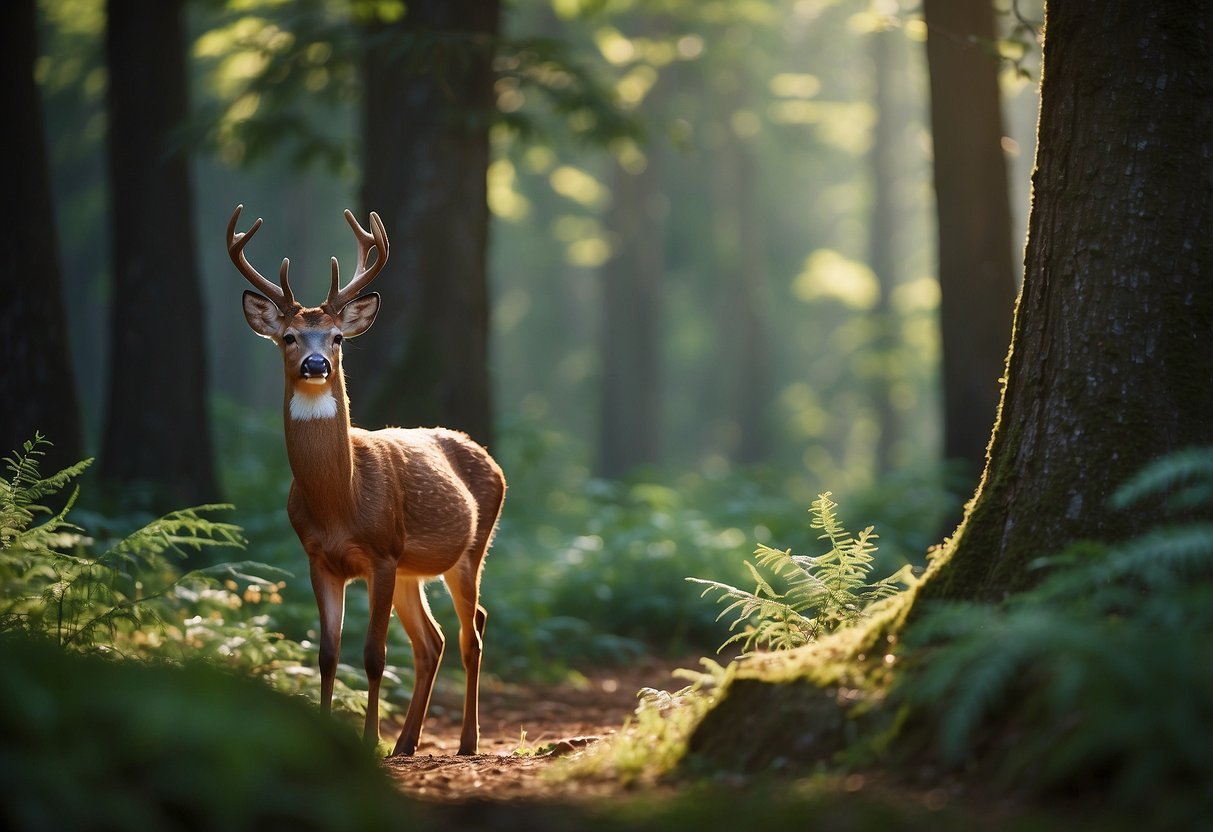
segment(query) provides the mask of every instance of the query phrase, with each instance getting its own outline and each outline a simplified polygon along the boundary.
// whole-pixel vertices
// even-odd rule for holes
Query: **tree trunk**
[[[1004,134],[997,77],[999,62],[982,47],[995,41],[992,4],[983,0],[923,0],[923,14],[928,30],[927,49],[934,148],[934,178],[937,203],[941,333],[943,358],[944,458],[963,461],[973,477],[982,471],[1010,335],[1015,288],[1006,166],[1001,140]]]
[[[0,155],[0,177],[10,194],[0,202],[0,248],[6,253],[0,264],[0,329],[6,338],[6,360],[0,383],[0,454],[7,455],[39,431],[55,444],[46,458],[45,472],[76,462],[82,457],[81,428],[74,376],[71,365],[41,103],[33,72],[37,51],[34,0],[18,0],[4,4],[0,16],[0,77],[7,79],[6,111],[8,151]]]
[[[1017,308],[1006,385],[982,484],[951,552],[934,565],[919,598],[996,599],[1030,585],[1036,573],[1027,564],[1083,537],[1115,541],[1140,532],[1157,520],[1153,512],[1110,512],[1106,500],[1122,480],[1152,458],[1186,446],[1213,442],[1213,118],[1213,66],[1209,0],[1160,0],[1154,3],[1120,0],[1103,4],[1098,15],[1079,4],[1049,4],[1025,280]]]
[[[896,255],[896,215],[893,194],[896,183],[895,147],[897,118],[894,114],[892,32],[881,29],[868,35],[873,72],[873,106],[877,115],[870,154],[872,189],[869,228],[869,263],[880,287],[879,297],[871,316],[874,333],[871,346],[879,355],[878,374],[872,380],[872,397],[878,431],[874,468],[877,477],[885,476],[895,468],[894,452],[899,432],[899,415],[893,401],[892,388],[895,380],[891,362],[899,341],[898,322],[891,308],[891,296],[899,278]]]
[[[760,172],[751,139],[728,132],[712,158],[711,169],[713,226],[712,243],[718,295],[718,336],[716,340],[715,369],[709,380],[716,398],[715,408],[724,416],[717,428],[716,443],[725,457],[742,465],[764,462],[768,455],[770,396],[769,348],[766,333],[766,250],[758,191]],[[740,87],[723,102],[726,115],[746,108],[749,102]]]
[[[488,128],[494,104],[492,59],[499,26],[499,0],[427,0],[408,4],[406,16],[395,22],[374,21],[365,26],[364,96],[364,160],[361,199],[363,217],[373,209],[382,216],[391,241],[391,262],[375,287],[385,296],[377,325],[360,341],[359,378],[367,381],[351,394],[355,421],[372,429],[387,424],[421,425],[440,424],[466,431],[480,443],[490,444],[492,436],[487,354],[489,309],[486,260],[489,216],[485,180],[489,156]]]
[[[193,239],[192,194],[187,159],[173,134],[188,114],[188,91],[181,0],[108,0],[106,50],[109,73],[109,152],[113,245],[110,382],[101,463],[102,479],[121,485],[146,485],[149,508],[160,511],[212,501],[217,497],[207,403],[208,380],[204,317]]]
[[[617,250],[602,270],[602,318],[600,335],[601,391],[597,472],[601,477],[618,478],[638,466],[657,464],[661,447],[661,278],[664,271],[664,233],[661,220],[652,216],[652,200],[657,191],[654,153],[652,147],[645,170],[633,174],[616,162],[612,205],[606,220],[607,228],[617,239]]]
[[[739,434],[734,459],[745,466],[766,461],[769,452],[768,441],[770,432],[767,420],[770,410],[769,350],[766,333],[766,244],[759,202],[760,166],[751,142],[735,137],[733,141],[738,175],[737,203],[739,228],[740,258],[736,282],[725,294],[731,294],[735,302],[733,309],[735,316],[731,323],[737,330],[737,358],[733,378],[733,400]]]

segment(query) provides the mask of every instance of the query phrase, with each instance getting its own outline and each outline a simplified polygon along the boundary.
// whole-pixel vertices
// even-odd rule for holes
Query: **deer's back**
[[[500,469],[487,451],[460,432],[437,428],[389,428],[377,431],[351,430],[363,505],[369,510],[396,517],[396,526],[391,532],[392,542],[398,547],[402,570],[429,575],[440,574],[493,531],[506,486]]]

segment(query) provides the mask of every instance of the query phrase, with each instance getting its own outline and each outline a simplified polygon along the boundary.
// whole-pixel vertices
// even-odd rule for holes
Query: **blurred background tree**
[[[355,4],[355,15],[361,18],[362,153],[361,216],[375,209],[383,217],[394,254],[393,274],[402,290],[387,294],[378,326],[363,343],[357,374],[367,379],[365,394],[354,399],[354,419],[361,424],[444,425],[465,431],[483,444],[492,444],[488,350],[489,302],[487,264],[489,225],[486,184],[494,93],[493,60],[500,28],[498,0],[426,0],[404,4]]]
[[[0,209],[0,235],[7,254],[0,269],[0,325],[8,341],[9,357],[0,376],[0,394],[7,403],[0,414],[0,434],[14,446],[40,431],[58,436],[50,463],[63,468],[81,458],[83,448],[75,379],[70,356],[70,338],[65,309],[52,193],[43,126],[42,108],[34,73],[38,47],[35,0],[7,3],[0,12],[2,77],[9,79],[12,147],[0,162],[13,194]]]
[[[1003,119],[998,78],[1000,67],[994,8],[990,4],[953,0],[924,0],[922,9],[927,35],[938,245],[942,353],[943,455],[962,464],[966,477],[975,477],[983,468],[1000,389],[1000,379],[1005,362],[1016,286]]]
[[[147,488],[147,502],[155,513],[218,500],[208,402],[210,351],[205,340],[206,308],[202,300],[194,241],[194,204],[187,151],[181,132],[190,109],[182,0],[109,0],[106,5],[106,65],[108,72],[108,149],[113,267],[111,275],[109,381],[100,457],[102,478],[115,485]]]

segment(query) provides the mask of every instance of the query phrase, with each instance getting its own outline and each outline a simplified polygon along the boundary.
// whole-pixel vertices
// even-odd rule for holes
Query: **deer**
[[[370,613],[363,654],[369,696],[362,737],[373,748],[379,741],[379,690],[386,663],[386,640],[393,608],[411,642],[415,672],[413,692],[393,755],[411,755],[416,752],[446,640],[429,607],[423,583],[441,576],[452,599],[459,622],[459,646],[467,680],[458,755],[476,755],[479,741],[478,700],[480,668],[487,613],[479,598],[482,570],[507,491],[503,471],[486,450],[463,433],[442,428],[386,428],[371,431],[352,426],[342,366],[342,343],[369,330],[381,306],[378,292],[361,294],[388,262],[389,242],[382,219],[372,211],[369,233],[348,209],[343,213],[358,243],[357,266],[348,284],[342,288],[337,257],[331,258],[331,284],[326,300],[316,308],[296,302],[288,280],[289,257],[282,260],[278,286],[264,277],[248,262],[244,249],[263,222],[259,217],[246,232],[235,232],[243,205],[237,205],[227,227],[227,249],[234,266],[256,291],[243,291],[243,312],[252,332],[273,342],[281,351],[285,383],[283,409],[286,452],[293,477],[287,503],[287,515],[306,555],[319,616],[319,663],[322,711],[330,713],[343,626],[346,585],[356,580],[366,581]]]

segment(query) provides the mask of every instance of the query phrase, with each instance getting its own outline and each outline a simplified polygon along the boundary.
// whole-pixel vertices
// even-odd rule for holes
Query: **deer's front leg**
[[[318,607],[320,623],[319,654],[319,666],[321,677],[321,704],[324,712],[330,712],[337,664],[339,660],[344,611],[344,580],[318,566],[316,560],[310,558],[310,576]]]
[[[364,729],[364,741],[371,746],[377,745],[379,738],[378,712],[380,683],[386,666],[386,641],[396,577],[394,561],[375,564],[367,579],[370,604],[370,617],[364,651],[364,663],[368,681],[368,699]]]

